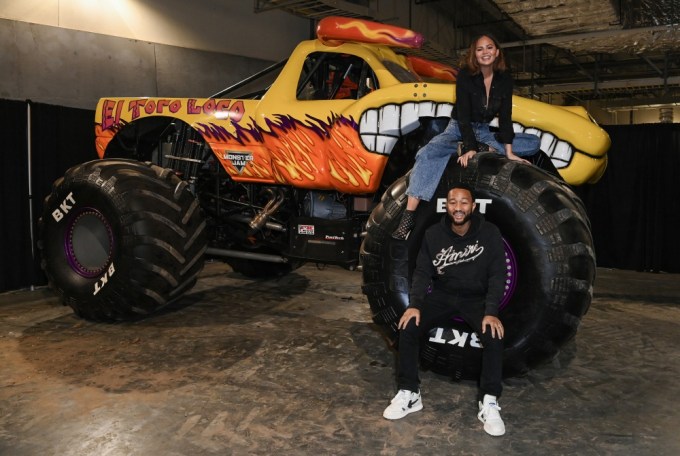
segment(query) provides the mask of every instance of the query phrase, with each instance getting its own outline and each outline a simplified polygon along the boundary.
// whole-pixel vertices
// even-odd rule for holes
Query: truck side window
[[[297,88],[297,100],[306,100],[358,99],[377,88],[377,78],[368,64],[362,59],[356,56],[346,54],[315,52],[306,57]]]

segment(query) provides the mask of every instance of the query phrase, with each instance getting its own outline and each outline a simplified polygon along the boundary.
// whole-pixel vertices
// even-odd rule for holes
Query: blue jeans
[[[428,201],[432,198],[450,158],[457,150],[458,143],[462,138],[458,123],[455,119],[451,119],[443,132],[436,136],[427,144],[420,149],[416,155],[416,160],[410,176],[409,186],[406,192],[408,196]],[[530,156],[540,151],[540,138],[532,134],[516,133],[512,145],[512,152],[518,156]],[[505,146],[497,141],[493,132],[491,132],[487,123],[471,123],[478,142],[487,144],[501,155],[505,155]]]

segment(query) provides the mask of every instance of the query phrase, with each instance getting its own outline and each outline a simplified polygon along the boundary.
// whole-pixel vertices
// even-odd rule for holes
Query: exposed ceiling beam
[[[639,55],[640,59],[641,58],[651,67],[662,77],[666,76],[665,75],[663,71],[656,66],[647,56],[643,55]]]
[[[501,47],[505,49],[509,48],[543,44],[550,44],[555,45],[561,43],[590,39],[594,39],[614,36],[623,38],[629,35],[633,35],[641,33],[646,33],[677,30],[680,24],[672,24],[668,25],[626,29],[610,29],[608,30],[571,34],[546,36],[538,38],[534,38],[526,40],[502,43]]]
[[[661,96],[663,97],[643,98],[627,98],[623,99],[607,100],[605,104],[605,109],[613,108],[621,110],[626,108],[630,109],[636,107],[655,108],[670,105],[680,106],[680,96]]]
[[[594,82],[596,81],[596,76],[591,75],[581,64],[576,58],[570,51],[566,49],[562,49],[561,51],[572,64],[578,68],[583,75],[589,79]]]
[[[319,19],[331,15],[340,15],[352,17],[372,18],[376,16],[376,10],[343,0],[256,0],[255,5],[255,12],[262,12],[270,10],[284,8],[295,14],[312,19]]]
[[[666,80],[662,78],[647,78],[604,81],[597,82],[597,90],[626,89],[630,89],[643,87],[656,88],[660,88],[675,85],[680,85],[680,76],[670,77]],[[532,91],[536,94],[564,93],[573,92],[589,92],[594,90],[594,84],[591,82],[580,82],[576,83],[567,83],[552,85],[535,86]]]

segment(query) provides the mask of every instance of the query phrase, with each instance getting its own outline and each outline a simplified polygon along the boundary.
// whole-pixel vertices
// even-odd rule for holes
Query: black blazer
[[[509,72],[495,72],[492,81],[488,106],[486,98],[486,92],[482,74],[471,75],[465,67],[458,72],[456,84],[456,99],[452,117],[458,121],[463,139],[464,151],[477,150],[477,141],[471,126],[471,122],[478,122],[489,123],[497,115],[499,119],[499,132],[497,136],[498,141],[504,144],[510,144],[515,136],[512,124],[512,102],[513,80]]]

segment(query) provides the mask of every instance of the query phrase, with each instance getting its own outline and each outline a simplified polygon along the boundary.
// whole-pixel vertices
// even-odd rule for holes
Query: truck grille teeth
[[[363,113],[360,120],[360,134],[363,145],[367,150],[381,154],[389,155],[399,138],[413,131],[419,127],[421,117],[450,117],[453,105],[449,103],[419,102],[418,103],[413,102],[400,105],[391,104],[377,109],[370,109]]]
[[[362,143],[367,150],[380,154],[389,155],[399,138],[413,131],[419,127],[421,117],[434,117],[447,118],[451,116],[453,105],[448,103],[420,102],[413,102],[400,105],[393,104],[385,106],[379,109],[371,109],[364,112],[361,117],[359,127]],[[523,132],[538,135],[541,139],[541,150],[547,154],[558,169],[568,166],[574,154],[574,149],[569,143],[548,132],[543,131],[535,127],[527,127],[515,122],[513,126],[515,132]],[[491,122],[491,126],[498,126],[497,119]]]
[[[522,132],[538,136],[541,140],[541,144],[540,149],[548,155],[556,168],[558,169],[567,167],[572,159],[574,154],[574,149],[569,143],[557,137],[553,134],[549,132],[545,132],[538,128],[534,127],[525,127],[519,123],[513,122],[513,129],[516,134]],[[490,124],[493,128],[498,126],[498,119],[494,118]]]
[[[534,127],[525,128],[521,125],[515,122],[513,125],[515,132],[522,132],[536,135],[541,138],[541,144],[540,149],[550,157],[553,164],[557,169],[567,167],[572,159],[574,154],[574,149],[569,143],[556,137],[552,133],[546,132]]]

